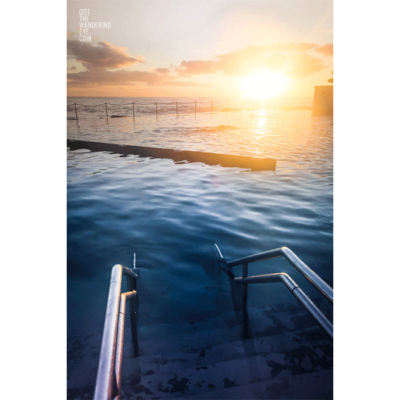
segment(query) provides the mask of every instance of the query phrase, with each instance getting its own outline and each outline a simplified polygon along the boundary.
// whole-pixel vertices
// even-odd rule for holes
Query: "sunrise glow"
[[[269,70],[264,70],[252,74],[246,77],[242,78],[241,86],[243,91],[246,96],[256,99],[263,100],[268,98],[272,98],[281,95],[284,90],[288,88],[289,84],[289,80],[286,76],[281,74],[277,72],[273,72]]]

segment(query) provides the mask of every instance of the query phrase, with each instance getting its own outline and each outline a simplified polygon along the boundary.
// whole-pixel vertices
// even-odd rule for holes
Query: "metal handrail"
[[[323,313],[320,310],[312,301],[301,289],[297,284],[288,274],[284,273],[273,273],[275,274],[270,274],[247,277],[248,278],[235,278],[234,282],[241,284],[264,283],[283,282],[286,286],[305,308],[328,334],[333,339],[333,326]]]
[[[276,249],[267,251],[230,261],[226,261],[226,266],[231,268],[240,265],[246,265],[252,262],[266,260],[283,256],[304,276],[333,304],[333,289],[324,281],[311,269],[293,252],[286,247]]]
[[[243,307],[244,313],[247,305],[247,285],[252,283],[277,282],[283,282],[292,293],[328,334],[333,338],[333,327],[331,323],[319,309],[288,274],[282,273],[271,274],[248,277],[248,264],[254,262],[283,256],[300,272],[327,298],[333,303],[333,289],[324,281],[288,248],[284,247],[240,258],[235,260],[229,261],[223,256],[217,244],[215,244],[215,251],[220,265],[232,275],[231,268],[242,264],[242,277],[234,278],[233,281],[243,285],[242,295]]]
[[[134,356],[138,356],[138,343],[136,317],[137,291],[137,275],[131,270],[121,265],[115,265],[112,269],[104,328],[94,395],[94,400],[109,400],[115,397],[119,399],[121,391],[121,372],[123,348],[125,316],[126,300],[130,300],[130,305],[129,309],[130,313],[132,337],[134,350]],[[130,291],[121,294],[122,275],[127,276],[128,290]]]

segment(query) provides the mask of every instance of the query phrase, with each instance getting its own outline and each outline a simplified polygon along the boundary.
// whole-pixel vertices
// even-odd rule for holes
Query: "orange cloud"
[[[279,65],[280,66],[274,69],[280,69],[284,74],[293,78],[299,79],[304,78],[317,72],[323,69],[328,67],[319,58],[313,57],[305,53],[299,54],[293,54],[284,56],[280,58],[278,62]]]
[[[198,83],[191,81],[184,81],[168,76],[164,73],[141,71],[135,71],[119,70],[115,71],[97,70],[92,70],[76,73],[67,73],[67,80],[69,85],[99,85],[97,84],[106,85],[134,85],[138,83],[145,83],[151,86],[155,85],[169,86],[167,85],[182,86],[199,86]]]
[[[89,87],[105,85],[120,86],[133,86],[139,84],[145,84],[151,86],[209,86],[189,79],[191,77],[204,74],[223,74],[229,76],[246,76],[256,71],[264,68],[281,72],[290,77],[298,79],[306,77],[327,67],[322,60],[307,53],[313,51],[326,55],[333,54],[333,44],[327,44],[323,46],[312,43],[277,43],[261,46],[250,46],[237,51],[220,55],[212,60],[200,60],[182,61],[177,68],[158,68],[148,71],[129,71],[125,69],[115,70],[117,68],[121,68],[144,62],[143,56],[131,57],[125,47],[119,47],[107,42],[94,43],[88,42],[82,42],[70,37],[67,40],[68,56],[75,59],[88,69],[84,71],[76,72],[76,66],[72,67],[68,70],[67,79],[68,87]]]
[[[215,60],[208,60],[182,61],[176,71],[181,75],[189,75],[212,74],[220,72],[230,76],[244,76],[263,68],[280,71],[291,77],[299,79],[310,75],[326,67],[321,60],[306,53],[308,51],[319,48],[317,44],[309,43],[277,43],[261,46],[252,46],[230,53],[217,56]]]
[[[183,75],[187,75],[194,74],[192,75],[211,74],[219,72],[217,61],[208,61],[197,60],[193,61],[182,61],[178,68],[176,69],[179,74]]]
[[[155,72],[162,74],[169,74],[170,72],[171,71],[167,68],[159,68],[155,69]]]
[[[325,56],[329,57],[333,57],[333,43],[329,43],[327,44],[319,47],[315,49],[316,52],[321,53]]]
[[[74,58],[79,62],[81,62],[87,69],[104,68],[108,69],[119,68],[145,62],[144,57],[140,56],[132,57],[127,53],[127,49],[124,47],[119,47],[107,42],[100,42],[96,43],[80,41],[76,39],[67,38],[67,53],[69,57]]]

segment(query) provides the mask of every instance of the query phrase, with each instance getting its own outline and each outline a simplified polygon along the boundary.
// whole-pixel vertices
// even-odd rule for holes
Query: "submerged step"
[[[127,397],[140,395],[143,399],[162,398],[237,398],[279,398],[279,394],[283,394],[289,398],[296,398],[299,382],[307,382],[314,387],[304,394],[304,398],[330,398],[329,389],[332,385],[332,345],[328,339],[313,341],[313,345],[307,346],[299,343],[299,334],[283,335],[261,339],[241,341],[213,346],[191,354],[181,352],[133,358],[126,357],[124,361],[123,389]],[[315,333],[315,327],[307,333]],[[312,392],[313,396],[308,397]]]
[[[67,139],[67,145],[71,150],[86,149],[93,151],[107,151],[126,155],[127,154],[137,155],[141,157],[162,158],[172,159],[175,162],[201,162],[208,165],[219,165],[225,167],[235,167],[247,169],[254,171],[261,171],[276,170],[276,164],[277,160],[272,158],[267,158],[246,156],[232,155],[216,153],[159,148],[98,142],[69,139]]]
[[[123,387],[126,398],[135,398],[140,396],[144,399],[163,398],[212,398],[234,398],[246,392],[249,397],[243,398],[258,398],[251,392],[259,386],[261,397],[280,392],[288,396],[282,398],[293,398],[294,393],[292,380],[305,379],[306,375],[317,374],[310,383],[320,385],[326,391],[331,388],[332,375],[332,343],[328,336],[316,325],[305,328],[297,323],[307,315],[304,311],[296,307],[268,307],[264,309],[252,308],[248,310],[251,321],[254,338],[243,340],[241,333],[241,325],[234,324],[234,313],[230,312],[197,323],[165,324],[139,326],[139,341],[140,357],[132,358],[133,350],[130,328],[126,328],[122,372]],[[68,350],[72,363],[68,369],[68,382],[69,398],[91,398],[94,390],[93,383],[96,377],[101,333],[71,341]],[[324,398],[320,392],[315,398]]]

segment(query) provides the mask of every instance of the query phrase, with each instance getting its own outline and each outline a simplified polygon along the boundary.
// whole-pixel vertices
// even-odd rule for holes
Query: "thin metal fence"
[[[103,115],[106,119],[115,118],[131,117],[135,120],[138,113],[138,105],[141,109],[141,114],[148,115],[154,113],[157,119],[159,115],[176,113],[176,117],[193,113],[196,119],[198,113],[205,113],[209,112],[212,115],[219,112],[234,112],[251,111],[252,115],[257,111],[274,111],[278,110],[285,111],[291,111],[295,110],[300,111],[307,110],[311,110],[312,106],[304,105],[303,102],[288,104],[286,100],[280,102],[274,101],[260,101],[246,100],[228,101],[224,100],[218,101],[214,100],[208,101],[196,101],[186,102],[146,102],[116,103],[84,104],[73,102],[67,102],[67,111],[74,112],[75,117],[68,117],[69,120],[75,120],[79,123],[78,114],[78,106],[83,111],[97,112]],[[124,114],[118,114],[122,110]],[[180,105],[185,107],[180,109]],[[111,115],[108,114],[111,110]]]

